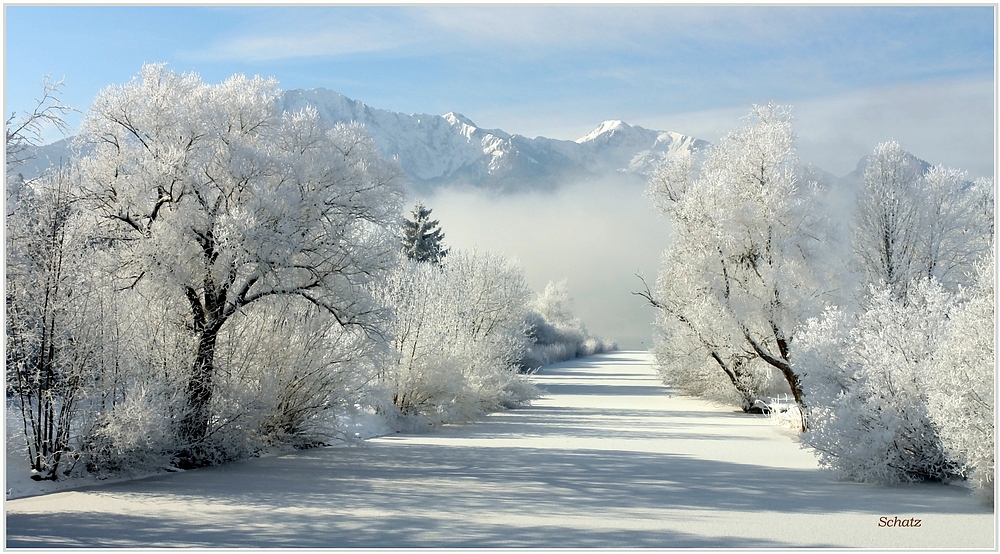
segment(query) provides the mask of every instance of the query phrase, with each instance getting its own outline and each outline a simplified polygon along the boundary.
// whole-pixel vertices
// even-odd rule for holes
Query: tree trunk
[[[210,405],[213,393],[214,359],[216,345],[221,322],[204,327],[199,337],[198,349],[186,389],[186,410],[180,426],[179,435],[184,453],[181,457],[184,464],[194,467],[202,465],[191,450],[206,438],[210,416]]]

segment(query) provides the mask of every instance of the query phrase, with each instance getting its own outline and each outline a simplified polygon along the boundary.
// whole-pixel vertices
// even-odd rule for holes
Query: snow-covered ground
[[[369,441],[365,447],[313,449],[211,468],[6,501],[6,547],[45,546],[94,547],[531,547],[554,548],[589,547],[727,547],[995,548],[995,514],[962,487],[928,484],[886,488],[838,481],[817,466],[814,454],[800,447],[795,434],[758,416],[749,416],[693,398],[674,396],[657,381],[648,353],[619,352],[548,366],[534,377],[549,394],[529,407],[495,414],[476,424],[446,427],[434,433],[386,436]],[[888,526],[885,522],[918,521],[920,526]]]

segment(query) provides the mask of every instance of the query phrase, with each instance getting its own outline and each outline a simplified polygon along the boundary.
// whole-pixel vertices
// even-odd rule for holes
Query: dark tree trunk
[[[178,432],[182,450],[179,457],[182,467],[198,467],[210,462],[198,453],[205,450],[203,443],[208,433],[211,414],[210,406],[213,394],[214,362],[218,334],[227,317],[224,312],[229,283],[218,288],[210,269],[217,256],[213,235],[210,231],[203,234],[196,232],[198,242],[202,247],[206,270],[200,294],[194,287],[186,287],[185,294],[192,310],[193,326],[198,338],[198,346],[186,389],[185,400],[185,410]]]
[[[211,413],[210,406],[213,394],[214,358],[219,329],[221,328],[221,321],[203,329],[199,337],[197,353],[186,388],[186,409],[180,425],[179,436],[183,450],[181,457],[181,464],[190,467],[197,467],[205,463],[196,453],[200,444],[207,435]]]

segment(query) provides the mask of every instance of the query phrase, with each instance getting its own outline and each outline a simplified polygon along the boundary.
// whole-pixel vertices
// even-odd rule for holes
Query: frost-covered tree
[[[656,329],[652,351],[657,361],[659,371],[665,382],[684,393],[738,405],[745,411],[755,411],[759,400],[766,393],[769,375],[767,369],[756,361],[756,356],[749,348],[740,348],[740,338],[732,333],[733,322],[719,323],[727,314],[710,296],[704,295],[685,304],[672,296],[677,287],[671,283],[686,282],[690,278],[682,273],[691,268],[680,261],[686,258],[683,249],[672,245],[664,255],[663,266],[654,291],[648,287],[639,294],[657,308]]]
[[[887,285],[902,299],[916,279],[933,279],[952,290],[967,282],[977,259],[983,255],[992,240],[992,222],[993,186],[988,180],[968,181],[964,172],[939,166],[931,167],[924,171],[919,161],[895,142],[879,144],[868,161],[857,201],[857,211],[853,245],[862,269],[864,287]]]
[[[429,219],[432,211],[421,202],[417,202],[413,207],[411,213],[412,219],[403,218],[402,231],[402,238],[403,250],[409,259],[419,262],[428,262],[436,264],[442,263],[449,250],[445,248],[442,242],[445,236],[439,225],[439,221]]]
[[[564,280],[557,282],[549,282],[544,289],[537,297],[534,302],[534,309],[543,317],[550,322],[572,327],[582,327],[582,322],[573,315],[573,301],[568,289],[568,281]]]
[[[991,246],[990,250],[993,251],[992,244],[992,240],[995,236],[994,222],[995,212],[995,193],[994,180],[991,178],[981,177],[974,181],[974,189],[979,200],[975,204],[978,209],[977,217],[988,222],[985,228],[985,233],[991,240]]]
[[[940,166],[933,166],[921,177],[916,202],[918,209],[918,219],[916,228],[917,248],[916,265],[924,279],[934,279],[954,292],[959,286],[969,284],[971,275],[975,274],[977,261],[991,249],[993,217],[992,211],[993,197],[992,183],[987,180],[968,181],[965,172]]]
[[[897,142],[891,141],[878,145],[865,168],[861,189],[858,193],[856,223],[853,245],[861,264],[868,284],[875,285],[886,283],[898,297],[904,296],[911,282],[920,272],[915,259],[918,254],[917,226],[919,222],[917,202],[918,184],[921,174],[919,162],[901,148]]]
[[[280,94],[275,81],[236,75],[217,85],[203,83],[197,75],[176,73],[159,64],[143,66],[138,77],[125,85],[108,87],[99,94],[85,118],[78,139],[89,145],[93,152],[79,162],[89,206],[103,218],[102,242],[112,246],[120,262],[116,270],[125,288],[153,282],[158,295],[186,303],[194,356],[185,384],[185,410],[177,430],[182,444],[199,445],[211,428],[217,345],[224,327],[249,308],[269,306],[278,300],[307,303],[329,314],[341,327],[377,331],[379,315],[364,286],[393,263],[394,232],[401,196],[395,166],[380,161],[371,140],[357,124],[326,129],[314,109],[284,114],[276,102]],[[189,465],[202,463],[191,450],[183,455]]]
[[[52,127],[64,133],[70,130],[63,117],[74,110],[62,103],[59,97],[62,83],[45,78],[42,85],[42,95],[31,112],[10,115],[6,121],[5,153],[6,209],[5,255],[6,345],[5,353],[7,393],[20,413],[29,462],[36,478],[57,479],[72,456],[71,431],[78,406],[93,380],[89,359],[95,344],[94,327],[91,316],[92,301],[84,257],[88,247],[75,184],[76,173],[69,167],[54,168],[38,178],[26,182],[15,170],[31,158],[46,129]]]
[[[641,293],[660,310],[660,322],[669,336],[682,341],[677,348],[687,354],[694,351],[716,365],[744,397],[744,409],[752,405],[761,383],[769,382],[768,372],[777,371],[798,403],[802,401],[802,390],[790,359],[790,348],[796,328],[814,308],[816,296],[823,290],[814,275],[813,262],[823,234],[816,217],[814,184],[802,178],[795,155],[790,112],[786,107],[755,106],[748,126],[728,134],[709,150],[695,177],[693,164],[687,157],[671,161],[654,176],[649,187],[654,200],[673,221],[676,238],[666,252],[656,291]]]
[[[71,172],[62,170],[25,184],[21,197],[7,220],[6,237],[6,362],[8,394],[16,399],[22,419],[31,468],[37,477],[55,480],[59,475],[60,465],[68,460],[71,447],[70,435],[75,413],[88,385],[93,381],[90,360],[95,343],[90,290],[85,267],[87,240],[78,211],[78,198],[72,193]]]

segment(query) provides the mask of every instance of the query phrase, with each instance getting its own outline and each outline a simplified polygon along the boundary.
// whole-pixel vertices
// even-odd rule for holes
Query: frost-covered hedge
[[[529,340],[520,363],[521,370],[530,371],[547,364],[617,350],[617,343],[612,340],[591,336],[583,322],[572,315],[572,299],[568,293],[567,280],[556,282],[549,282],[544,291],[538,295],[525,319]]]
[[[379,379],[384,397],[383,412],[398,417],[403,425],[468,421],[489,410],[517,405],[537,396],[538,392],[519,374],[517,365],[526,347],[525,320],[530,292],[519,269],[497,254],[487,253],[452,252],[442,265],[402,260],[386,285],[376,291],[383,305],[394,313],[389,326],[390,344],[396,359],[379,370]]]

